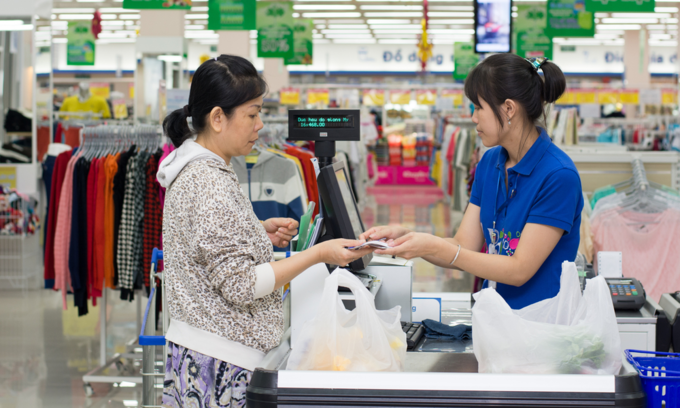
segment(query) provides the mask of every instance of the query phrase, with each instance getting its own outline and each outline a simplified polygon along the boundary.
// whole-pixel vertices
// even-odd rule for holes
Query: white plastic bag
[[[474,295],[476,302],[472,310],[473,336],[473,345],[480,373],[573,374],[618,374],[622,364],[622,352],[620,338],[610,293],[605,279],[601,276],[588,280],[585,291],[581,296],[578,274],[574,263],[566,262],[562,264],[561,286],[557,296],[514,311],[494,289],[485,289]]]
[[[292,370],[363,371],[403,371],[406,354],[406,336],[401,327],[400,319],[401,315],[399,306],[386,311],[376,311],[373,296],[364,286],[358,278],[346,270],[338,268],[325,281],[323,294],[316,317],[304,325],[289,358],[287,369]],[[338,294],[338,286],[349,288],[355,296],[356,308],[349,312],[344,306]]]

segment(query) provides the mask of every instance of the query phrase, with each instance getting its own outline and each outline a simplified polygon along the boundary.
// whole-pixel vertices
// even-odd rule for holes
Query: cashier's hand
[[[270,218],[262,223],[273,245],[277,247],[284,248],[290,244],[291,239],[297,235],[299,223],[293,219],[287,218]]]
[[[411,232],[407,229],[400,226],[377,226],[379,227],[374,227],[363,233],[360,237],[360,239],[367,240],[379,240],[385,238],[388,240],[395,240]]]
[[[358,250],[351,250],[346,248],[351,247],[358,246],[366,242],[363,240],[357,240],[335,239],[315,245],[313,248],[318,251],[319,262],[345,267],[351,262],[361,258],[369,253],[373,252],[373,248],[368,247]]]
[[[436,255],[434,248],[437,248],[437,240],[442,239],[433,235],[421,233],[410,232],[405,235],[395,240],[388,240],[388,243],[392,248],[384,250],[375,250],[376,254],[396,256],[401,258],[408,259],[433,255]]]

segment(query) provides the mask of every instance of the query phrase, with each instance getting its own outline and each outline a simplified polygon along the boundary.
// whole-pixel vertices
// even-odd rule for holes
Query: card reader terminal
[[[612,298],[614,309],[619,310],[638,310],[644,306],[646,298],[645,292],[643,286],[637,279],[631,278],[605,278],[609,287]]]

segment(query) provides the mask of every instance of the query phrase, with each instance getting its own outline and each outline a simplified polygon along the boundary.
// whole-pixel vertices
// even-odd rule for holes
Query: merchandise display
[[[575,0],[288,0],[21,0],[0,6],[0,227],[0,361],[1,407],[127,406],[180,408],[195,404],[220,407],[339,406],[673,407],[680,401],[680,374],[673,371],[680,341],[680,258],[672,243],[680,231],[680,111],[677,57],[678,3]]]

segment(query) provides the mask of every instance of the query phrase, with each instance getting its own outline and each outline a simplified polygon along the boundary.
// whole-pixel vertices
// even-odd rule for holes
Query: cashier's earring
[[[511,120],[509,118],[508,122],[509,126],[511,124]]]

